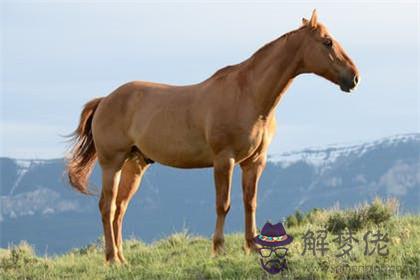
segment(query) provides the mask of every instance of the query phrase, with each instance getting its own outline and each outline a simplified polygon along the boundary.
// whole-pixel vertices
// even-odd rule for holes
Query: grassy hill
[[[247,256],[242,252],[243,234],[230,234],[226,236],[226,255],[214,258],[210,255],[211,241],[207,238],[190,235],[186,232],[181,232],[151,244],[146,244],[138,240],[128,240],[124,242],[125,255],[130,265],[122,266],[109,266],[104,264],[102,240],[81,249],[75,249],[63,255],[47,257],[39,257],[35,255],[31,246],[24,242],[17,246],[0,250],[0,279],[7,279],[272,279],[420,279],[419,265],[420,253],[420,216],[416,215],[399,216],[395,214],[397,207],[394,201],[384,202],[377,200],[370,204],[347,210],[323,210],[315,209],[307,213],[297,212],[288,218],[285,223],[288,234],[294,236],[294,242],[288,246],[288,269],[273,277],[265,272],[260,267],[257,253]],[[304,256],[304,235],[310,231],[314,232],[325,229],[327,233],[328,251],[322,256],[314,256],[307,251]],[[382,256],[376,251],[370,256],[364,254],[365,246],[363,237],[369,230],[373,232],[379,231],[388,236],[388,242],[380,243],[388,248],[388,256]],[[334,240],[340,231],[349,228],[354,232],[354,236],[359,242],[354,244],[349,256],[338,257],[334,256],[340,252],[339,245]],[[370,243],[369,251],[375,247]]]

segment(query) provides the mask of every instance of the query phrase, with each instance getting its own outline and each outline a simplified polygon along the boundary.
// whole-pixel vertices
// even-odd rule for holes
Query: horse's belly
[[[164,165],[181,168],[194,168],[209,167],[213,165],[213,159],[210,147],[202,140],[192,135],[179,135],[179,130],[178,133],[168,134],[158,132],[144,136],[139,140],[137,145],[143,154],[154,161],[155,161]]]

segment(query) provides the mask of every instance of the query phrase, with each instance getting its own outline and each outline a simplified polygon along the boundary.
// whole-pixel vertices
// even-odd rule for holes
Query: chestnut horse
[[[88,179],[97,158],[102,170],[102,189],[99,205],[104,229],[106,260],[112,262],[125,262],[122,249],[122,223],[128,204],[138,188],[144,172],[154,162],[178,168],[195,168],[214,167],[214,173],[217,216],[212,248],[215,255],[224,251],[224,237],[223,230],[226,216],[230,208],[230,196],[232,172],[235,164],[239,164],[242,170],[243,201],[245,212],[245,253],[255,248],[253,238],[256,234],[257,185],[266,163],[267,150],[275,131],[275,108],[294,78],[301,73],[315,73],[340,86],[343,91],[350,92],[357,84],[359,77],[357,68],[340,45],[330,34],[325,26],[318,22],[315,9],[310,20],[304,19],[301,27],[284,35],[264,46],[248,59],[236,65],[225,67],[203,82],[186,86],[176,86],[140,81],[124,84],[108,96],[95,99],[86,104],[81,114],[80,123],[74,134],[75,144],[69,156],[67,166],[70,182],[74,188],[83,193],[88,193]]]

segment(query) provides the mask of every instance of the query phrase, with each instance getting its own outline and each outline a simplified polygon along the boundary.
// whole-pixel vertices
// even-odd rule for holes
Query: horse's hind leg
[[[106,261],[113,262],[119,262],[117,255],[117,250],[115,242],[113,227],[112,221],[113,223],[116,207],[116,199],[118,190],[118,186],[120,179],[121,169],[126,157],[126,153],[117,153],[110,157],[104,157],[99,154],[99,163],[102,169],[102,191],[99,206],[102,217],[102,221],[103,225],[105,242],[105,251]]]
[[[117,247],[118,252],[117,254],[120,261],[124,263],[126,262],[123,255],[122,240],[122,225],[125,213],[129,203],[131,199],[134,195],[138,189],[143,175],[149,165],[147,164],[141,156],[135,156],[124,163],[122,170],[120,183],[118,188],[118,192],[116,200],[116,210],[114,219],[113,223],[114,233],[115,242]]]

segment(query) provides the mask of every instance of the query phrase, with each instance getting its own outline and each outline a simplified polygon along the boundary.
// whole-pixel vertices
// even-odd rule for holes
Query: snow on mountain
[[[325,147],[312,147],[297,151],[287,152],[280,154],[269,155],[268,160],[285,168],[297,162],[302,161],[315,167],[317,167],[319,172],[322,173],[326,167],[332,164],[341,158],[356,157],[354,156],[361,157],[368,152],[379,147],[385,148],[403,144],[409,142],[413,142],[420,143],[420,133],[412,133],[408,134],[403,134],[391,136],[368,142],[348,143],[332,144]]]
[[[17,178],[14,184],[10,190],[10,195],[14,195],[13,194],[16,188],[20,183],[22,179],[25,175],[31,168],[34,165],[38,165],[43,163],[43,160],[22,159],[16,159],[14,161],[18,168],[17,169]]]

